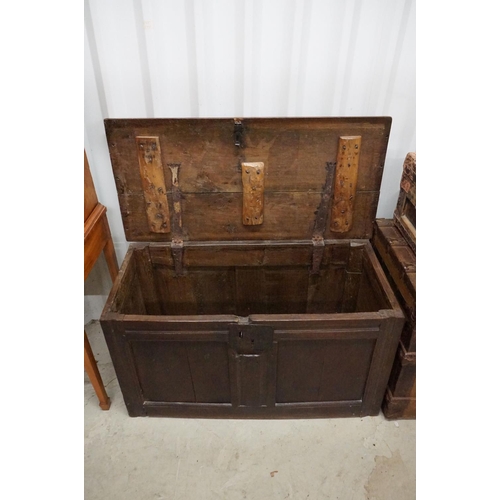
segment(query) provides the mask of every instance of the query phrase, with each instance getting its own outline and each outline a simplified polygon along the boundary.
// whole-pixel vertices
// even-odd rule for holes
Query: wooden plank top
[[[183,224],[181,238],[185,241],[272,240],[311,239],[319,206],[325,194],[328,166],[336,162],[340,136],[361,136],[361,144],[352,222],[349,230],[341,234],[330,231],[330,213],[323,238],[369,239],[372,235],[391,123],[391,117],[336,118],[245,118],[236,120],[232,118],[208,119],[106,119],[105,124],[110,154],[127,241],[171,241],[173,236],[171,232],[158,233],[151,230],[136,146],[136,137],[158,136],[170,217],[175,214],[172,193],[172,168],[176,169],[178,176],[178,194]],[[244,162],[265,164],[263,224],[243,225],[243,199],[242,166]]]

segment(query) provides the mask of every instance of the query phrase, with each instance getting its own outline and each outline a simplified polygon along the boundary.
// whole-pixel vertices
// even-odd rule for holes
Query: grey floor
[[[415,437],[416,421],[386,421],[382,414],[376,417],[336,419],[264,421],[132,418],[128,417],[99,323],[91,320],[85,327],[112,403],[109,411],[101,411],[89,380],[85,374],[85,417],[85,500],[148,500],[259,499],[411,500],[416,498],[415,488],[416,452]]]

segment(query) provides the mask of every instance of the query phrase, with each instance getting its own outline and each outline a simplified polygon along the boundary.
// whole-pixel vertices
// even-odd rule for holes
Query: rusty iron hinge
[[[172,257],[174,261],[175,275],[182,275],[184,271],[183,268],[183,243],[181,203],[181,193],[179,185],[179,171],[181,167],[181,163],[167,163],[172,173],[172,200],[173,204],[172,229],[172,236],[171,247]]]
[[[183,264],[183,239],[173,239],[171,243],[171,251],[174,263],[175,275],[181,275],[184,273]]]
[[[235,147],[244,148],[244,141],[243,136],[244,132],[242,120],[240,119],[234,119],[234,129],[233,134]]]
[[[312,239],[313,248],[312,257],[312,263],[311,274],[318,274],[322,260],[323,255],[325,247],[324,237],[318,235],[314,235]]]
[[[332,189],[336,166],[336,162],[326,162],[326,177],[324,186],[323,186],[321,199],[316,214],[313,231],[312,242],[313,246],[312,259],[311,274],[318,274],[320,267],[325,247],[324,238],[325,231],[326,231],[329,209],[332,198]]]

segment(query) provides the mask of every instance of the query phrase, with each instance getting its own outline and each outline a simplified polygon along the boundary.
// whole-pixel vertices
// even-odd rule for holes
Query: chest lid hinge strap
[[[175,273],[178,276],[184,274],[183,263],[183,247],[184,249],[183,239],[181,201],[182,196],[179,185],[179,172],[181,167],[181,163],[167,163],[172,173],[172,200],[173,204],[172,227],[172,231],[171,250],[174,263]]]
[[[313,251],[312,252],[312,262],[310,274],[319,274],[319,271],[322,260],[325,247],[324,236],[326,230],[327,224],[328,213],[332,198],[332,189],[336,168],[336,162],[330,162],[326,162],[326,172],[325,183],[323,187],[320,203],[315,213],[315,217],[312,238]]]
[[[171,249],[172,257],[174,262],[175,274],[178,275],[183,275],[183,251],[184,247],[182,239],[173,239],[171,243]]]
[[[314,235],[312,239],[313,248],[312,255],[312,261],[311,274],[318,274],[322,260],[325,247],[324,237],[318,235]]]

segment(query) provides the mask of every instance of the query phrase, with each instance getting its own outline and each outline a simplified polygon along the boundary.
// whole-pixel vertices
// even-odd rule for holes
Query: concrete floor
[[[155,500],[270,499],[415,500],[415,472],[416,468],[415,421],[386,421],[382,414],[376,417],[337,419],[260,421],[151,418],[132,418],[128,417],[99,323],[93,320],[85,327],[112,403],[109,411],[102,411],[88,379],[85,374],[85,500]]]

